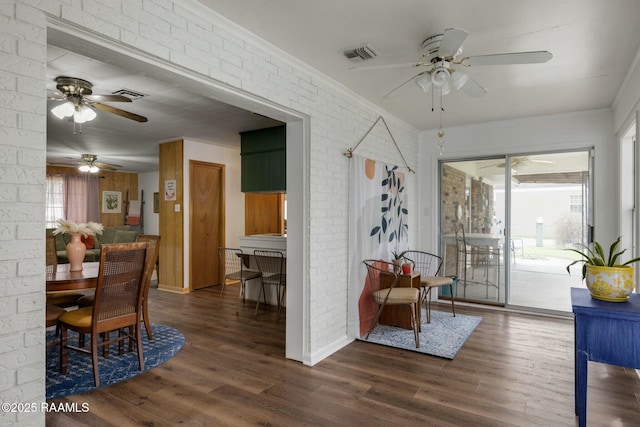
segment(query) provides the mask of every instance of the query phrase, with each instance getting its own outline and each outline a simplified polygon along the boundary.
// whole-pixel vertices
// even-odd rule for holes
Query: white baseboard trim
[[[344,347],[355,340],[349,338],[345,335],[337,340],[324,347],[318,351],[308,354],[304,359],[303,363],[306,365],[312,366],[328,357]]]

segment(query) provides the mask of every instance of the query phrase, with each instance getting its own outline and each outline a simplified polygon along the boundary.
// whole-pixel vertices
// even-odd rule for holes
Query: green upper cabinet
[[[245,132],[241,132],[241,192],[286,192],[286,125]]]

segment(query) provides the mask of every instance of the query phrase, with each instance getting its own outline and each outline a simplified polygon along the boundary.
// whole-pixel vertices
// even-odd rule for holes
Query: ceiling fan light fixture
[[[69,101],[62,103],[51,109],[51,112],[58,118],[62,120],[67,117],[74,115],[75,107],[73,103]]]
[[[89,168],[89,172],[92,173],[96,173],[100,170],[99,169],[97,166],[93,165],[92,164]]]
[[[428,91],[432,84],[431,77],[428,73],[425,73],[420,75],[415,79],[415,83],[426,93]]]
[[[455,90],[459,90],[468,82],[469,78],[470,77],[466,74],[458,71],[454,71],[451,75],[451,83],[453,86]]]
[[[441,61],[437,63],[431,73],[431,79],[434,86],[439,87],[443,86],[448,83],[451,77],[449,69],[448,70],[449,64],[447,61]]]
[[[450,85],[447,83],[443,84],[445,85],[434,87],[434,92],[437,96],[438,95],[444,96],[449,94],[450,92]]]
[[[78,167],[79,171],[85,173],[90,172],[90,166],[87,164],[83,164]]]
[[[77,107],[73,115],[75,123],[84,123],[93,120],[97,115],[94,110],[84,105]]]

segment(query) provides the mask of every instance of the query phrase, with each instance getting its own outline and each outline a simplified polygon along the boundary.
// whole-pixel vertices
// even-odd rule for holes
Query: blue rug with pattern
[[[457,314],[454,318],[450,312],[431,311],[431,323],[426,323],[426,313],[423,308],[422,317],[422,327],[419,339],[420,347],[416,349],[413,331],[397,327],[385,325],[378,325],[371,333],[368,339],[365,339],[366,334],[359,338],[359,340],[437,356],[452,360],[481,321],[481,317]]]
[[[144,366],[144,371],[140,371],[139,367],[137,351],[129,352],[125,351],[123,355],[118,355],[117,344],[112,344],[108,358],[102,357],[102,349],[99,350],[98,362],[100,378],[100,388],[126,380],[143,372],[151,369],[165,362],[178,353],[183,346],[185,341],[184,336],[177,330],[168,326],[157,324],[152,324],[153,341],[148,340],[146,332],[142,327]],[[96,389],[94,384],[91,355],[72,350],[68,350],[68,367],[67,374],[61,374],[59,368],[60,346],[47,349],[46,366],[46,399],[52,399],[85,392]],[[68,335],[69,344],[78,345],[78,334],[69,330]],[[47,330],[47,343],[52,342],[56,339],[54,330]],[[89,334],[86,339],[91,339]]]

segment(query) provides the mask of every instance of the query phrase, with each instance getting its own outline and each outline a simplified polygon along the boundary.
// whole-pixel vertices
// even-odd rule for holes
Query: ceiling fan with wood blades
[[[74,163],[68,163],[52,164],[52,166],[61,166],[65,167],[72,166],[78,166],[81,172],[86,172],[95,173],[101,170],[112,171],[116,171],[123,166],[119,165],[97,161],[98,157],[94,154],[81,154],[80,158],[72,157],[66,157]]]
[[[115,114],[125,118],[139,122],[148,122],[146,117],[105,104],[102,102],[132,102],[132,100],[126,96],[114,94],[93,94],[93,84],[89,81],[74,77],[60,76],[55,78],[56,84],[56,90],[53,96],[48,97],[48,100],[64,102],[51,110],[54,115],[61,119],[71,116],[76,123],[82,123],[92,120],[96,115],[94,108],[107,112]]]
[[[487,93],[486,89],[461,69],[468,67],[498,65],[544,63],[552,59],[553,55],[547,51],[535,51],[507,53],[462,57],[463,44],[469,33],[463,29],[449,28],[440,34],[429,37],[422,42],[422,56],[417,62],[407,63],[350,67],[351,70],[366,70],[388,68],[428,68],[403,82],[384,95],[382,99],[391,99],[398,95],[399,91],[409,83],[414,82],[426,92],[431,88],[436,95],[447,95],[451,89],[462,90],[471,97],[481,97]]]

